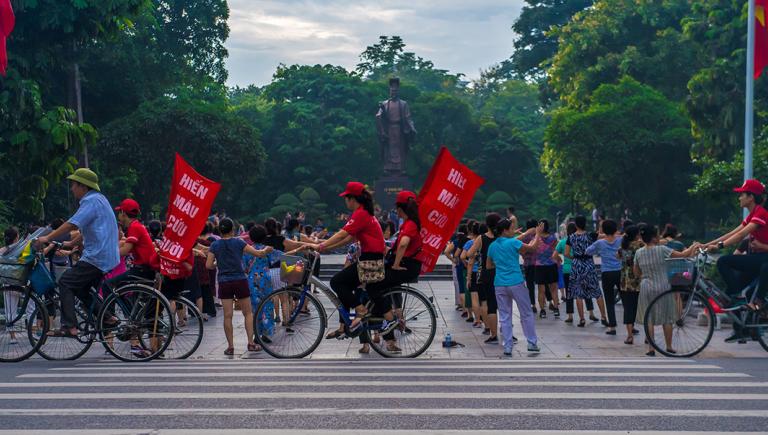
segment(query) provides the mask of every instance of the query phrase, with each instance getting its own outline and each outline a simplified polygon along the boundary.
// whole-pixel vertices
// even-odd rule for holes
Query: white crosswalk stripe
[[[0,385],[0,435],[96,434],[215,434],[238,435],[246,433],[305,434],[402,434],[418,432],[428,434],[579,434],[580,424],[595,423],[606,430],[580,432],[594,434],[626,434],[763,433],[768,425],[768,382],[745,373],[728,371],[711,362],[661,359],[594,359],[489,361],[455,360],[382,361],[160,361],[148,364],[129,364],[114,362],[87,362],[27,371]],[[390,431],[392,418],[411,431]],[[50,432],[49,427],[66,428]],[[99,426],[98,432],[85,430]]]

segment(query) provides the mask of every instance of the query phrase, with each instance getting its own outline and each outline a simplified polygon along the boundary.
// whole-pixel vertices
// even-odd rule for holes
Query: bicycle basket
[[[31,269],[29,264],[23,264],[6,262],[0,261],[0,285],[21,286],[26,285],[29,275]]]
[[[668,282],[672,286],[689,286],[693,284],[694,280],[695,266],[695,262],[689,259],[683,258],[677,259],[667,259],[666,262]]]
[[[304,284],[309,272],[309,263],[306,258],[298,256],[286,255],[282,255],[280,258],[280,277],[282,281],[289,285],[300,285]]]

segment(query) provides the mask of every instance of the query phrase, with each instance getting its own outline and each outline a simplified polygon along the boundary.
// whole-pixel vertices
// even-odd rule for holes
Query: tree
[[[244,195],[243,186],[256,184],[263,172],[265,157],[258,132],[245,120],[234,113],[228,105],[225,92],[220,86],[211,85],[206,93],[193,92],[160,98],[144,103],[132,114],[114,121],[102,129],[102,137],[96,149],[96,159],[105,172],[114,176],[128,173],[135,168],[138,172],[135,185],[131,186],[131,191],[147,210],[151,207],[163,209],[167,203],[171,172],[169,168],[177,151],[203,175],[222,183],[222,188],[216,202],[233,214],[254,214],[256,205],[251,201],[239,201]]]
[[[542,165],[553,192],[560,200],[572,200],[582,205],[597,205],[618,211],[630,206],[639,213],[655,213],[660,210],[679,211],[684,209],[691,168],[688,153],[690,138],[688,122],[681,107],[668,99],[658,91],[629,77],[624,77],[616,84],[603,84],[595,91],[585,107],[580,109],[565,107],[555,111],[546,132],[546,142]]]
[[[539,80],[543,77],[550,60],[558,50],[558,38],[552,33],[553,28],[561,27],[570,21],[575,14],[591,6],[595,0],[526,0],[527,5],[523,7],[520,15],[512,27],[515,33],[520,36],[514,42],[514,52],[510,59],[503,64],[503,70],[519,78]]]
[[[688,92],[686,85],[697,67],[698,60],[696,46],[682,35],[681,21],[691,10],[691,2],[684,0],[674,0],[661,2],[626,0],[597,0],[593,7],[577,15],[572,21],[555,32],[560,42],[551,67],[548,71],[550,84],[563,101],[572,105],[584,104],[589,98],[590,94],[602,84],[615,83],[625,74],[660,91],[669,98],[676,101],[682,101]]]
[[[497,191],[489,195],[486,199],[486,210],[494,212],[500,212],[505,210],[512,205],[514,200],[510,195],[505,192],[501,191]]]

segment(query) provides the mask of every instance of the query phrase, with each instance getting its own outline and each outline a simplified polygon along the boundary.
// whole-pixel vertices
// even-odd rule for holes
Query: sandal
[[[354,332],[359,330],[362,326],[363,324],[363,320],[368,317],[369,317],[369,313],[367,312],[358,312],[360,313],[356,313],[355,317],[351,322],[348,328],[350,332]]]
[[[233,356],[234,354],[234,348],[230,347],[231,348],[227,348],[224,352],[224,355],[229,356]]]
[[[645,355],[651,357],[655,357],[656,355],[654,350],[652,350],[648,351]]]
[[[632,338],[631,336],[627,338],[624,342],[624,344],[631,345],[633,344],[633,336]]]
[[[361,347],[358,352],[361,354],[369,354],[370,350],[370,346],[367,344],[366,344]]]
[[[581,319],[577,325],[577,327],[585,327],[586,321],[583,319]]]
[[[68,338],[76,338],[79,336],[76,334],[72,334],[70,330],[68,329],[58,329],[49,331],[46,335],[49,337]]]
[[[325,339],[337,339],[342,336],[345,335],[344,331],[336,330],[330,333],[325,336]]]
[[[378,344],[379,344],[381,340],[380,335],[379,333],[375,333],[373,339],[372,338],[373,343]]]
[[[386,349],[388,352],[397,353],[401,353],[402,351],[402,349],[398,347],[395,343],[388,343],[386,347]]]
[[[567,323],[573,323],[574,321],[574,319],[572,318],[568,319],[565,319],[564,322]]]
[[[262,351],[262,347],[260,345],[253,343],[255,344],[248,344],[248,346],[247,348],[249,352],[258,352]]]
[[[599,321],[599,319],[593,315],[590,315],[589,318],[590,321],[595,322]]]

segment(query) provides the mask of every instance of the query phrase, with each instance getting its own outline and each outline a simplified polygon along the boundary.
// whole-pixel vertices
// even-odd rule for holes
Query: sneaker
[[[546,317],[546,311],[543,309],[541,309],[539,313],[539,318],[541,319],[545,319]]]
[[[507,357],[511,357],[513,356],[512,351],[512,349],[505,349],[503,353],[504,356]]]
[[[537,314],[537,310],[536,306],[532,305],[532,307],[531,305],[532,311],[534,315]]]
[[[727,337],[724,341],[727,343],[732,343],[742,341],[743,339],[742,335],[738,333],[734,332],[731,336]]]
[[[290,335],[295,334],[295,330],[289,327],[286,327],[285,330],[286,334]]]
[[[136,345],[132,345],[134,346],[131,346],[131,354],[138,358],[146,358],[150,355],[149,351],[146,350],[140,346]]]
[[[517,337],[513,336],[512,339],[512,340],[514,344],[518,343],[518,341],[519,341]]]
[[[553,310],[554,316],[557,320],[558,319],[560,318],[560,314],[559,309],[554,309],[556,310]]]
[[[540,349],[537,344],[533,343],[528,343],[527,349],[529,352],[533,352],[537,353],[540,352]]]
[[[551,302],[550,301],[548,306],[551,311],[554,311],[555,309],[555,307],[553,303]]]
[[[498,344],[499,341],[497,336],[492,336],[494,337],[490,337],[483,342],[486,344]]]
[[[482,334],[485,335],[490,335],[490,330],[491,329],[487,328],[483,330]]]

